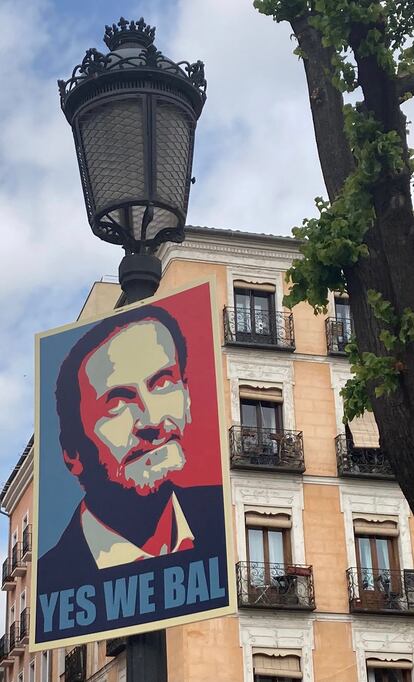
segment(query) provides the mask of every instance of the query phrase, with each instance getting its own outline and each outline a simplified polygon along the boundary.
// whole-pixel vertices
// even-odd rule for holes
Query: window
[[[10,609],[10,625],[12,625],[15,621],[15,604],[13,604]]]
[[[17,529],[13,532],[12,536],[11,545],[13,547],[17,544],[18,538],[18,531]]]
[[[266,342],[265,338],[271,336],[275,330],[273,329],[275,317],[274,293],[275,287],[271,285],[262,285],[255,288],[248,288],[250,285],[240,282],[235,282],[234,290],[234,294],[236,314],[236,335],[238,341],[248,340],[253,336],[264,337],[263,341]]]
[[[35,659],[34,659],[30,662],[29,667],[29,682],[35,682]]]
[[[22,525],[22,530],[24,533],[25,528],[29,525],[29,515],[27,511],[24,517],[23,516]]]
[[[58,652],[58,675],[60,676],[65,674],[65,663],[66,649],[64,648],[60,648]]]
[[[336,296],[334,300],[335,306],[335,314],[337,321],[342,320],[350,321],[351,317],[350,305],[348,297],[342,297]]]
[[[291,521],[288,514],[267,515],[249,511],[246,515],[247,557],[250,567],[250,585],[255,586],[271,585],[275,587],[279,587],[280,578],[285,579],[286,567],[291,561],[291,554],[290,533]]]
[[[20,614],[23,612],[26,607],[26,590],[23,590],[20,596]]]
[[[24,674],[23,670],[19,673],[18,678],[18,682],[24,682]]]
[[[247,399],[242,397],[240,402],[241,412],[241,425],[245,427],[262,430],[269,430],[274,432],[283,430],[283,415],[281,402],[274,402],[263,400],[255,400]]]
[[[379,606],[381,601],[397,600],[402,590],[401,578],[399,569],[398,548],[397,542],[398,532],[396,523],[391,521],[365,523],[363,519],[354,519],[354,525],[359,589],[361,599],[370,602],[373,598],[378,601]]]
[[[44,650],[41,654],[41,682],[48,682],[49,678],[49,652]]]

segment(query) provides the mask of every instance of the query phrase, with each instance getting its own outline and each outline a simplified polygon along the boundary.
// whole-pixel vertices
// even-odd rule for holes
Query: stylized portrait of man
[[[35,499],[38,521],[34,523],[34,556],[32,622],[34,648],[50,643],[57,646],[61,640],[75,644],[84,641],[85,634],[96,639],[143,631],[150,624],[191,622],[206,613],[223,614],[233,613],[231,571],[228,486],[225,469],[229,459],[223,449],[219,388],[220,358],[211,301],[211,282],[204,282],[153,302],[117,311],[99,321],[84,321],[37,336],[38,423],[35,475]]]
[[[197,452],[187,453],[183,445],[184,434],[191,421],[191,398],[187,377],[187,345],[177,321],[162,307],[146,306],[109,318],[96,325],[77,342],[62,364],[57,382],[56,403],[60,424],[60,441],[66,466],[84,490],[84,497],[58,543],[39,560],[39,583],[55,574],[62,578],[67,572],[70,584],[89,579],[93,572],[138,561],[193,549],[200,545],[208,548],[215,526],[222,517],[222,495],[220,486],[181,487],[173,483],[172,474],[184,469],[188,456],[197,457]]]

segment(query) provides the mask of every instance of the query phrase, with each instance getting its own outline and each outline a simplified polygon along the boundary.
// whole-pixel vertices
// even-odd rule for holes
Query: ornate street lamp
[[[153,44],[155,31],[142,20],[129,22],[122,17],[117,25],[107,26],[104,39],[110,53],[104,55],[94,48],[87,50],[83,62],[75,67],[70,78],[59,83],[62,110],[72,128],[89,223],[95,235],[108,242],[123,246],[126,254],[119,267],[120,282],[129,302],[154,294],[161,278],[161,266],[153,251],[162,243],[168,241],[183,242],[190,187],[195,128],[206,98],[206,83],[203,63],[174,62],[162,55]]]

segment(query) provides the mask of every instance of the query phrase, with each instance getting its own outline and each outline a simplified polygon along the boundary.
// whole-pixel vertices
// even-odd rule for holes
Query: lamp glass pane
[[[97,212],[120,202],[143,199],[145,190],[144,177],[144,149],[142,100],[138,98],[122,101],[108,102],[90,110],[80,117],[79,122],[85,157],[85,164],[88,169],[92,192]]]
[[[190,172],[189,163],[191,163],[194,125],[190,117],[184,111],[170,103],[162,102],[158,100],[156,108],[156,148],[157,170],[156,190],[158,201],[185,210],[188,199],[188,190],[190,179]]]

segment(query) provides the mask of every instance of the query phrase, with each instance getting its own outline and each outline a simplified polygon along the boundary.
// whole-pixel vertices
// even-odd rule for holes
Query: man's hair
[[[167,328],[173,339],[177,354],[177,358],[182,378],[186,382],[187,347],[185,338],[176,320],[165,309],[151,305],[140,307],[108,318],[97,324],[78,340],[62,363],[56,385],[56,407],[60,422],[60,442],[62,447],[71,457],[80,451],[86,439],[80,413],[80,404],[81,398],[78,373],[83,361],[89,354],[129,325],[144,321],[157,321]],[[137,347],[136,353],[144,352],[147,350]]]

